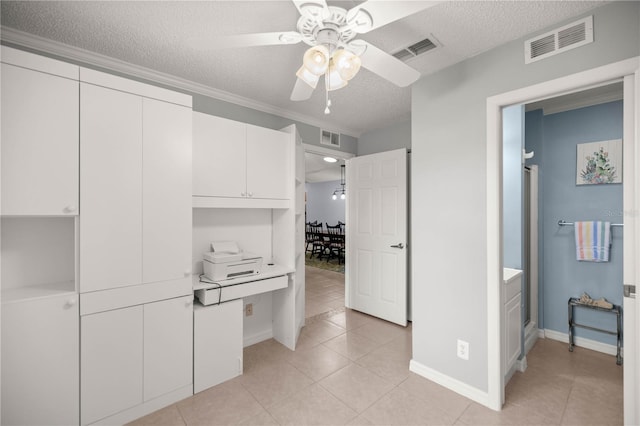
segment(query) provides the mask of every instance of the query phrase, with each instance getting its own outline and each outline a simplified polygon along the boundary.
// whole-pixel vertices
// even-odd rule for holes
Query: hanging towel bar
[[[558,223],[559,226],[573,226],[574,224],[574,222],[567,222],[564,220],[559,220]],[[609,225],[613,227],[623,227],[624,225],[625,224],[619,223],[620,224],[613,223]]]

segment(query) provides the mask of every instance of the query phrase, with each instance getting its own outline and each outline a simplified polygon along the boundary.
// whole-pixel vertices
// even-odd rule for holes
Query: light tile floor
[[[331,293],[340,294],[339,276],[333,282],[325,272],[311,271],[318,275],[307,281],[308,301],[319,313],[309,319],[301,333],[296,351],[290,351],[275,341],[270,339],[244,349],[244,375],[209,389],[136,421],[133,425],[342,425],[588,425],[622,425],[622,367],[615,365],[615,357],[580,348],[570,353],[564,343],[546,339],[539,340],[527,356],[528,366],[526,373],[516,373],[507,386],[505,406],[501,412],[495,412],[415,374],[408,369],[411,352],[411,326],[403,328],[351,310],[340,309],[326,302],[318,288],[323,287]]]

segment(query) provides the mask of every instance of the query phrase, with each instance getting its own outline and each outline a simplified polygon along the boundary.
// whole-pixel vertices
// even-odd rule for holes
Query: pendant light
[[[341,200],[346,200],[346,191],[345,186],[346,188],[345,173],[345,165],[341,165],[341,178],[340,183],[341,187],[333,191],[332,198],[333,200],[337,200],[339,196]]]

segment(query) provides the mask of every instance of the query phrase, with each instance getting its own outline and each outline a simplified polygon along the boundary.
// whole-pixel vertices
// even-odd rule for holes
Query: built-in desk
[[[287,288],[289,284],[289,276],[295,270],[278,265],[267,265],[262,268],[260,273],[212,283],[200,281],[200,275],[193,275],[193,289],[199,302],[194,303],[194,394],[242,374],[243,368],[243,303],[242,298],[258,294]],[[274,337],[278,337],[274,332]]]

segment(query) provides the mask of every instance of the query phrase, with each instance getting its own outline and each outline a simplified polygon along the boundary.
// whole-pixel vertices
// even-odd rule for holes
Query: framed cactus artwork
[[[603,141],[589,143],[577,144],[577,150],[576,185],[608,184],[615,183],[622,183],[622,139],[617,140]]]

